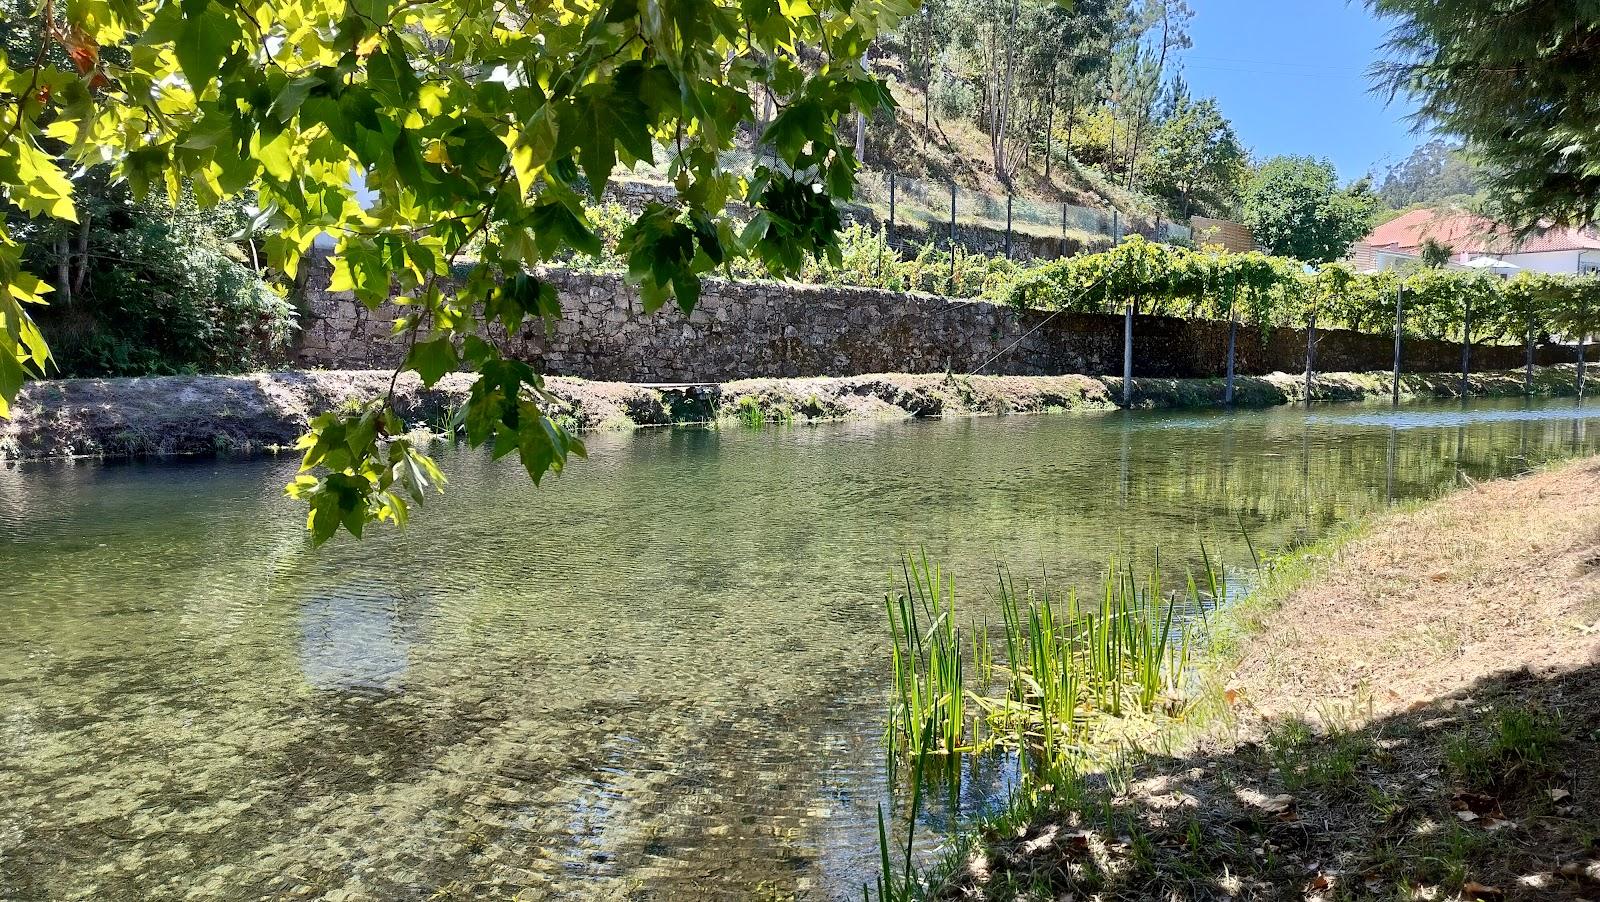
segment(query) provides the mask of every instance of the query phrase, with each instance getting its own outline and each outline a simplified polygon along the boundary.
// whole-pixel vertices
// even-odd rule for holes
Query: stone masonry
[[[794,377],[892,372],[1016,375],[1120,375],[1124,324],[1118,316],[1019,310],[995,304],[860,288],[707,280],[700,303],[688,317],[673,306],[645,315],[638,297],[620,275],[553,269],[544,275],[558,287],[564,317],[548,326],[531,322],[515,336],[491,335],[504,354],[524,359],[546,374],[630,382],[719,382],[748,377]],[[369,312],[345,292],[329,292],[326,261],[313,259],[305,287],[306,316],[295,360],[303,367],[336,369],[385,368],[399,362],[401,345],[391,337],[392,308]],[[1135,320],[1135,376],[1174,378],[1221,375],[1225,360],[1226,324],[1142,315]],[[1238,369],[1240,373],[1296,372],[1304,368],[1305,336],[1299,330],[1239,328]],[[1388,370],[1392,360],[1392,337],[1331,330],[1319,333],[1319,371]],[[1447,372],[1460,368],[1458,344],[1408,338],[1405,351],[1407,372]],[[1478,346],[1474,351],[1474,369],[1510,369],[1524,363],[1521,347]],[[1573,360],[1571,347],[1539,348],[1540,364]]]

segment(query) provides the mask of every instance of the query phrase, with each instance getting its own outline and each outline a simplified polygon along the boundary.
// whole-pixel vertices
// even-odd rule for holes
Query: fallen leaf
[[[1560,867],[1559,872],[1562,877],[1575,880],[1585,880],[1596,883],[1600,883],[1600,861],[1590,861],[1584,862],[1571,862]]]
[[[1497,887],[1480,884],[1469,880],[1462,887],[1462,897],[1471,900],[1498,900],[1504,898],[1504,891]]]
[[[1553,788],[1548,790],[1548,795],[1552,802],[1559,802],[1570,797],[1571,793],[1567,790],[1563,788]]]
[[[1282,813],[1291,810],[1295,804],[1295,798],[1289,794],[1281,794],[1264,799],[1261,806],[1264,810],[1274,813]]]
[[[1464,822],[1470,822],[1478,820],[1479,815],[1469,810],[1463,810],[1455,812],[1457,818]]]

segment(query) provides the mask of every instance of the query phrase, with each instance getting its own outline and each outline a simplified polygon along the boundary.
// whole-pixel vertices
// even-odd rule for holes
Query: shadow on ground
[[[1600,661],[1577,670],[1541,676],[1524,671],[1487,677],[1468,689],[1405,711],[1371,720],[1360,710],[1306,712],[1317,720],[1281,720],[1251,725],[1260,740],[1181,757],[1148,757],[1120,774],[1061,791],[1042,813],[1002,819],[984,830],[980,842],[939,886],[940,898],[1137,899],[1439,899],[1600,899]]]

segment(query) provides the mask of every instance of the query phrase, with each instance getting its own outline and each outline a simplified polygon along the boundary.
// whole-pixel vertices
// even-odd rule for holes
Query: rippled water
[[[294,504],[280,497],[291,460],[27,465],[0,472],[0,899],[313,897],[339,889],[369,899],[596,897],[855,897],[875,858],[875,811],[884,791],[880,737],[885,675],[882,594],[899,553],[918,547],[955,567],[967,610],[985,611],[996,563],[1085,584],[1116,548],[1160,549],[1168,561],[1195,558],[1201,539],[1236,565],[1249,558],[1241,535],[1268,549],[1320,536],[1332,523],[1472,477],[1506,473],[1600,445],[1600,407],[1518,402],[1192,414],[1126,413],[736,431],[683,430],[594,437],[590,458],[543,488],[473,452],[444,455],[451,491],[407,530],[309,549]]]

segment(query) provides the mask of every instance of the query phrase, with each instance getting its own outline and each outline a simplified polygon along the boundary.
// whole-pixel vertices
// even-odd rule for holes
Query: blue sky
[[[1403,158],[1426,137],[1415,135],[1405,117],[1412,109],[1403,98],[1387,106],[1383,95],[1372,93],[1364,71],[1375,60],[1387,26],[1371,16],[1359,0],[1347,4],[1342,0],[1189,0],[1195,15],[1190,27],[1194,47],[1182,53],[1183,75],[1195,96],[1215,96],[1246,146],[1256,155],[1305,154],[1332,159],[1344,181],[1357,178],[1371,169],[1381,177],[1385,165]]]

